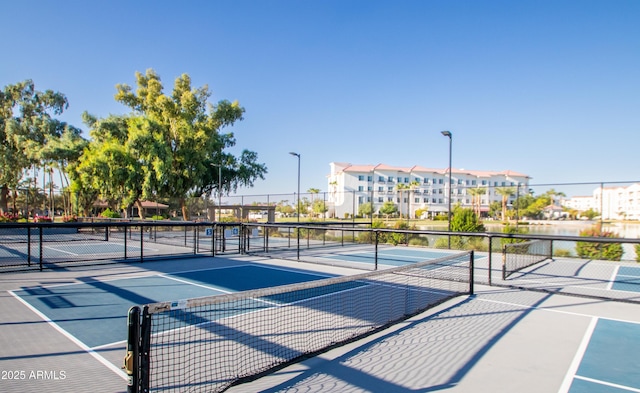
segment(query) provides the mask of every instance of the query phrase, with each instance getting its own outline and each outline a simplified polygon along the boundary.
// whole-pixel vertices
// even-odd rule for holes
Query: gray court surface
[[[640,304],[608,301],[522,290],[476,285],[476,295],[456,298],[374,335],[282,369],[252,382],[232,387],[228,392],[435,392],[639,392]],[[61,327],[16,294],[24,287],[46,287],[88,282],[87,280],[107,281],[196,269],[220,268],[250,263],[305,270],[325,274],[349,275],[363,272],[346,268],[297,262],[243,257],[233,258],[215,257],[124,265],[77,267],[61,270],[0,274],[0,392],[126,392],[126,376],[121,370],[126,339],[92,347]],[[93,323],[100,327],[101,321],[98,317]]]

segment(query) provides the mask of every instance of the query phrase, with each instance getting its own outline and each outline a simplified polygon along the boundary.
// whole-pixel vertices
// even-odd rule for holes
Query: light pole
[[[449,164],[448,171],[449,175],[448,190],[449,190],[448,194],[448,211],[447,209],[448,217],[448,232],[451,232],[451,209],[452,187],[452,144],[452,132],[444,130],[446,131],[441,131],[441,134],[449,138]],[[449,233],[448,238],[448,248],[451,249],[451,236]]]
[[[299,153],[291,152],[288,153],[298,158],[298,168],[297,189],[297,210],[296,208],[297,214],[297,218],[298,224],[300,221],[300,160],[301,158]]]

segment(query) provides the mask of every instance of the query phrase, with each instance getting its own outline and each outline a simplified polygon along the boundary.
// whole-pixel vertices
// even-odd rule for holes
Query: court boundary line
[[[577,372],[583,359],[598,321],[600,319],[594,316],[591,319],[578,348],[566,373],[562,383],[557,393],[568,393],[574,380],[577,376]]]
[[[75,344],[103,365],[126,381],[128,381],[128,377],[125,372],[93,350],[77,338],[30,304],[12,291],[6,291],[10,294],[53,328]]]
[[[628,391],[640,393],[640,389],[624,385],[621,385],[596,379],[575,375],[574,378],[597,384],[616,388]]]
[[[613,288],[614,283],[616,282],[616,278],[617,278],[620,266],[618,265],[617,264],[614,268],[612,273],[611,274],[607,287],[608,290],[612,290]]]

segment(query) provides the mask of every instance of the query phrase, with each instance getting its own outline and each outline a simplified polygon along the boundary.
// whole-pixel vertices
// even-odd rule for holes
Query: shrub
[[[109,208],[106,208],[100,215],[100,217],[107,218],[120,218],[120,213],[115,211],[113,211]]]
[[[427,237],[425,236],[414,236],[416,237],[411,237],[409,241],[409,245],[414,246],[421,246],[425,247],[429,246],[429,241]]]
[[[66,215],[62,217],[62,222],[66,223],[69,222],[78,222],[78,219],[76,215],[66,216]]]
[[[571,255],[571,251],[566,249],[557,249],[553,251],[553,255],[557,257],[570,257]]]
[[[639,262],[640,262],[640,244],[637,244],[633,247],[635,247],[636,257],[636,261]]]
[[[21,218],[19,215],[7,212],[3,213],[0,213],[0,222],[16,222]]]
[[[37,223],[38,222],[52,222],[52,218],[47,216],[42,216],[36,215],[33,221]]]
[[[616,261],[620,261],[624,252],[621,244],[617,243],[606,243],[584,242],[576,242],[576,251],[578,256],[582,258],[607,260]],[[620,237],[616,233],[602,230],[600,225],[598,223],[592,227],[581,231],[579,235],[583,237],[595,237],[616,238]]]

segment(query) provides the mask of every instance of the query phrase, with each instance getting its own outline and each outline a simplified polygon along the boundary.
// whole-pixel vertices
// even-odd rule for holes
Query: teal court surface
[[[640,392],[640,304],[608,301],[507,288],[476,285],[474,295],[457,297],[370,336],[276,371],[252,382],[231,387],[229,392],[331,391],[370,392]],[[48,392],[71,391],[126,392],[127,379],[121,368],[125,352],[127,310],[130,306],[162,301],[172,301],[363,273],[343,266],[334,266],[244,256],[187,259],[129,264],[80,267],[47,271],[0,274],[0,392]],[[616,271],[609,285],[611,290],[637,290],[637,267],[623,267]],[[411,260],[437,257],[437,253],[408,255],[406,250],[396,250],[403,255],[384,254],[385,264],[406,263]]]

